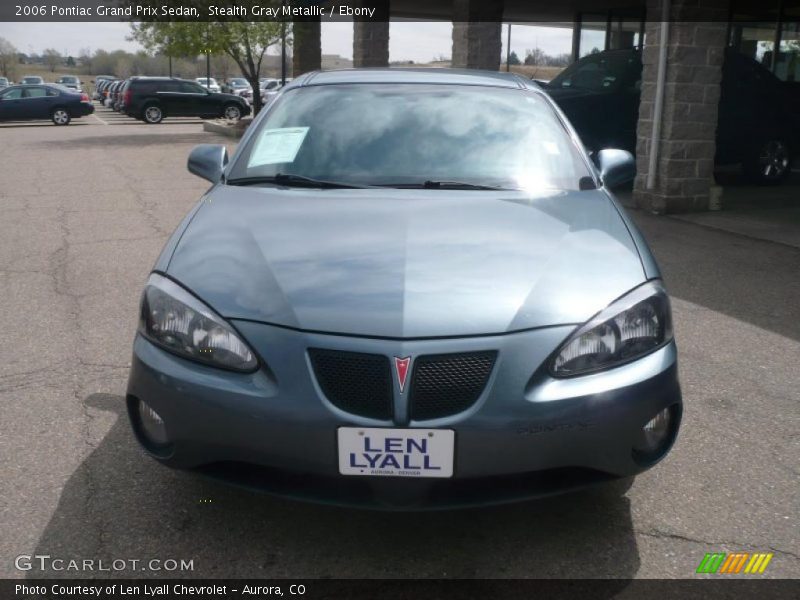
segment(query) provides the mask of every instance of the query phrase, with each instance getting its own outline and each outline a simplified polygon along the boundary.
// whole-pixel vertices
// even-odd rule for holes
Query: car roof
[[[434,84],[454,84],[523,89],[536,89],[529,80],[513,73],[464,69],[434,68],[362,68],[312,72],[297,78],[291,83],[293,87],[313,85],[325,85],[359,83]]]
[[[44,87],[49,87],[61,89],[68,89],[63,86],[54,83],[42,82],[43,83],[33,84],[17,83],[4,89],[3,91],[14,88],[21,88]]]

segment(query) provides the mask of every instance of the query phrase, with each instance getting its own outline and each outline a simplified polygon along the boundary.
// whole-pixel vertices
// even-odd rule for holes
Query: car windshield
[[[254,133],[229,173],[229,181],[294,176],[329,182],[395,187],[426,187],[487,186],[514,189],[582,189],[583,178],[591,178],[589,168],[548,102],[536,92],[483,86],[396,84],[354,84],[300,87],[282,96]]]
[[[626,52],[600,53],[588,56],[571,65],[563,71],[548,84],[550,88],[576,88],[595,91],[614,91],[625,85],[635,85],[638,80],[641,69],[641,63],[638,55]]]
[[[28,84],[37,84],[42,82],[42,79],[39,77],[26,77],[23,79],[23,83]]]
[[[237,86],[244,86],[242,87],[249,85],[246,79],[234,79],[232,80],[231,81],[232,85]]]
[[[75,83],[77,82],[77,78],[73,77],[63,77],[60,79],[60,83]]]

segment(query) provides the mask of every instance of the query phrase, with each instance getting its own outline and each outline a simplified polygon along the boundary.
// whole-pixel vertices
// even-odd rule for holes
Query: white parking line
[[[92,113],[92,116],[96,119],[102,124],[104,125],[108,125],[108,122],[100,118],[94,113]]]

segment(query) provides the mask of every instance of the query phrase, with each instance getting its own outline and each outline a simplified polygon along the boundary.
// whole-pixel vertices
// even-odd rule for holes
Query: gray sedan
[[[558,107],[532,83],[512,75],[440,70],[368,70],[310,73],[295,80],[256,118],[230,161],[223,146],[201,145],[190,154],[188,168],[213,184],[168,241],[145,287],[126,400],[135,437],[160,462],[269,492],[320,502],[407,509],[453,507],[531,498],[607,482],[627,482],[665,457],[677,436],[682,410],[669,300],[649,248],[608,189],[633,178],[633,159],[627,151],[604,149],[592,161]]]

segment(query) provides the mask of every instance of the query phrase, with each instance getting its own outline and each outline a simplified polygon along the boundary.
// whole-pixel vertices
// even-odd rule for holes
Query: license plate
[[[342,475],[369,476],[448,478],[452,477],[454,457],[454,431],[438,429],[409,429],[340,427],[338,431],[338,446],[339,470]]]

